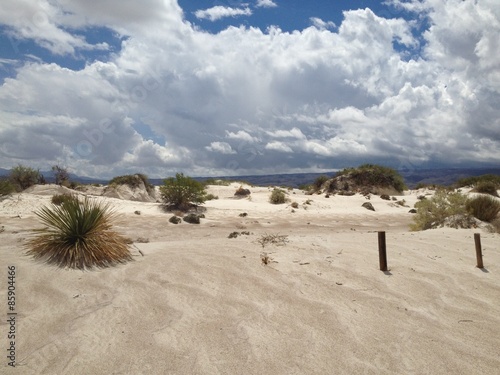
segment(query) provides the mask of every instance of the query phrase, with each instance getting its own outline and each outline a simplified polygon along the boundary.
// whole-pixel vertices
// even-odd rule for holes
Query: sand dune
[[[300,205],[292,214],[290,204],[272,205],[268,203],[269,188],[251,188],[251,199],[233,199],[236,184],[228,187],[209,187],[220,198],[206,203],[206,218],[198,225],[168,223],[169,216],[157,204],[98,197],[111,203],[120,214],[116,228],[131,239],[148,238],[149,243],[134,243],[134,262],[110,269],[88,272],[62,270],[36,262],[23,255],[22,243],[39,224],[32,211],[50,202],[50,193],[19,193],[0,202],[0,219],[4,230],[0,235],[1,279],[7,280],[7,265],[16,265],[17,318],[16,357],[18,373],[27,374],[498,374],[500,367],[500,268],[499,235],[481,232],[485,269],[476,269],[473,234],[481,230],[439,229],[409,233],[410,209],[373,196],[370,201],[377,211],[368,211],[360,205],[368,200],[362,196],[307,196],[297,189],[288,195]],[[380,229],[387,232],[389,273],[378,270],[377,233]],[[264,248],[255,241],[266,232],[287,235],[289,242],[284,246],[269,245]],[[420,192],[406,192],[402,198],[412,208]],[[261,252],[267,252],[271,261],[267,266],[261,263]],[[234,231],[251,232],[229,240],[228,235]],[[6,302],[6,281],[0,288],[0,299]],[[5,333],[8,325],[3,318],[0,328]]]

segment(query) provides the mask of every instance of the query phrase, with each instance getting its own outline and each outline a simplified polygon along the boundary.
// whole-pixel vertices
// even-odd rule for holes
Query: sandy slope
[[[236,186],[210,188],[220,199],[206,203],[207,211],[201,225],[172,225],[157,204],[105,198],[121,213],[116,228],[133,239],[148,238],[150,243],[135,243],[134,262],[115,268],[91,272],[67,271],[37,263],[23,255],[22,245],[30,230],[39,225],[32,211],[49,202],[51,194],[20,194],[0,202],[0,218],[5,230],[0,235],[1,286],[0,300],[6,301],[7,264],[17,267],[18,336],[16,342],[18,367],[14,370],[6,368],[6,358],[1,362],[2,373],[53,374],[498,374],[500,363],[500,270],[499,235],[481,232],[486,270],[475,268],[473,230],[440,229],[421,232],[409,232],[407,226],[411,219],[408,209],[372,196],[375,213],[360,207],[366,200],[363,196],[341,197],[306,196],[296,189],[289,197],[300,204],[293,214],[290,205],[272,205],[267,202],[268,188],[252,188],[251,200],[231,198]],[[377,230],[386,230],[390,273],[378,271]],[[269,245],[264,249],[255,241],[266,232],[288,235],[289,242],[284,246]],[[408,192],[403,198],[411,207],[421,192]],[[266,266],[261,263],[260,255],[265,250],[273,261]],[[232,231],[249,231],[250,235],[227,238]],[[7,326],[3,318],[0,327],[5,347]]]

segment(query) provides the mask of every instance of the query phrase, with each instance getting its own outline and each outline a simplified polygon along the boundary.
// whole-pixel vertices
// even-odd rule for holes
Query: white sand
[[[87,272],[62,270],[36,262],[23,255],[23,243],[32,229],[40,226],[32,211],[50,202],[51,191],[15,195],[0,202],[0,220],[5,232],[0,233],[0,299],[6,307],[7,265],[16,265],[17,308],[16,369],[8,372],[5,355],[1,363],[2,373],[37,374],[500,374],[500,235],[474,230],[440,229],[409,233],[412,215],[403,207],[375,196],[369,199],[377,211],[368,211],[360,205],[368,200],[362,196],[307,196],[298,190],[289,197],[300,205],[292,214],[290,204],[274,205],[268,204],[269,188],[251,188],[251,200],[232,198],[237,185],[209,188],[221,199],[206,202],[206,219],[199,225],[167,223],[171,214],[164,213],[157,204],[100,198],[112,203],[120,215],[116,228],[131,239],[148,238],[150,242],[134,244],[144,255],[134,248],[134,262],[110,269]],[[389,273],[378,270],[377,232],[387,230]],[[289,242],[284,246],[267,245],[264,249],[255,241],[265,233],[288,235]],[[475,268],[474,232],[481,232],[485,270]],[[421,192],[408,192],[403,198],[411,208]],[[3,318],[1,325],[2,348],[7,347],[7,324]],[[260,256],[265,250],[273,261],[266,266],[262,264]],[[251,235],[227,238],[232,231],[249,231]]]

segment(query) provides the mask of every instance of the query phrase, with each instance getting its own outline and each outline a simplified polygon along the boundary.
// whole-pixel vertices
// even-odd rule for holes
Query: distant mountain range
[[[399,170],[409,188],[414,188],[418,183],[444,185],[446,186],[451,185],[461,178],[490,174],[500,175],[500,168],[441,168],[439,169],[429,169]],[[312,183],[318,176],[325,175],[333,177],[337,173],[333,171],[324,173],[305,173],[285,174],[263,175],[232,176],[210,177],[194,177],[196,180],[203,181],[209,178],[224,179],[240,181],[244,181],[256,186],[285,186],[298,187],[302,185]],[[86,184],[96,183],[103,184],[107,184],[110,180],[92,178],[70,174],[70,180]],[[47,182],[51,182],[55,181],[53,171],[41,171]],[[163,184],[163,179],[152,178],[150,180],[152,184],[157,185]],[[9,174],[10,170],[0,168],[0,176],[4,176]]]

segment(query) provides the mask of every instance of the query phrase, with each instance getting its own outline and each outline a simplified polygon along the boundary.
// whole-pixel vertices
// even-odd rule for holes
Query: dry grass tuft
[[[267,245],[272,244],[278,246],[283,246],[290,241],[288,239],[288,235],[272,234],[265,234],[255,241],[258,243],[264,248]]]
[[[46,227],[35,231],[39,234],[27,242],[27,254],[35,258],[64,268],[81,269],[103,268],[130,261],[132,258],[126,238],[112,230],[111,223],[115,215],[108,204],[101,204],[87,198],[81,203],[77,199],[69,200],[60,206],[44,207],[35,213]]]

